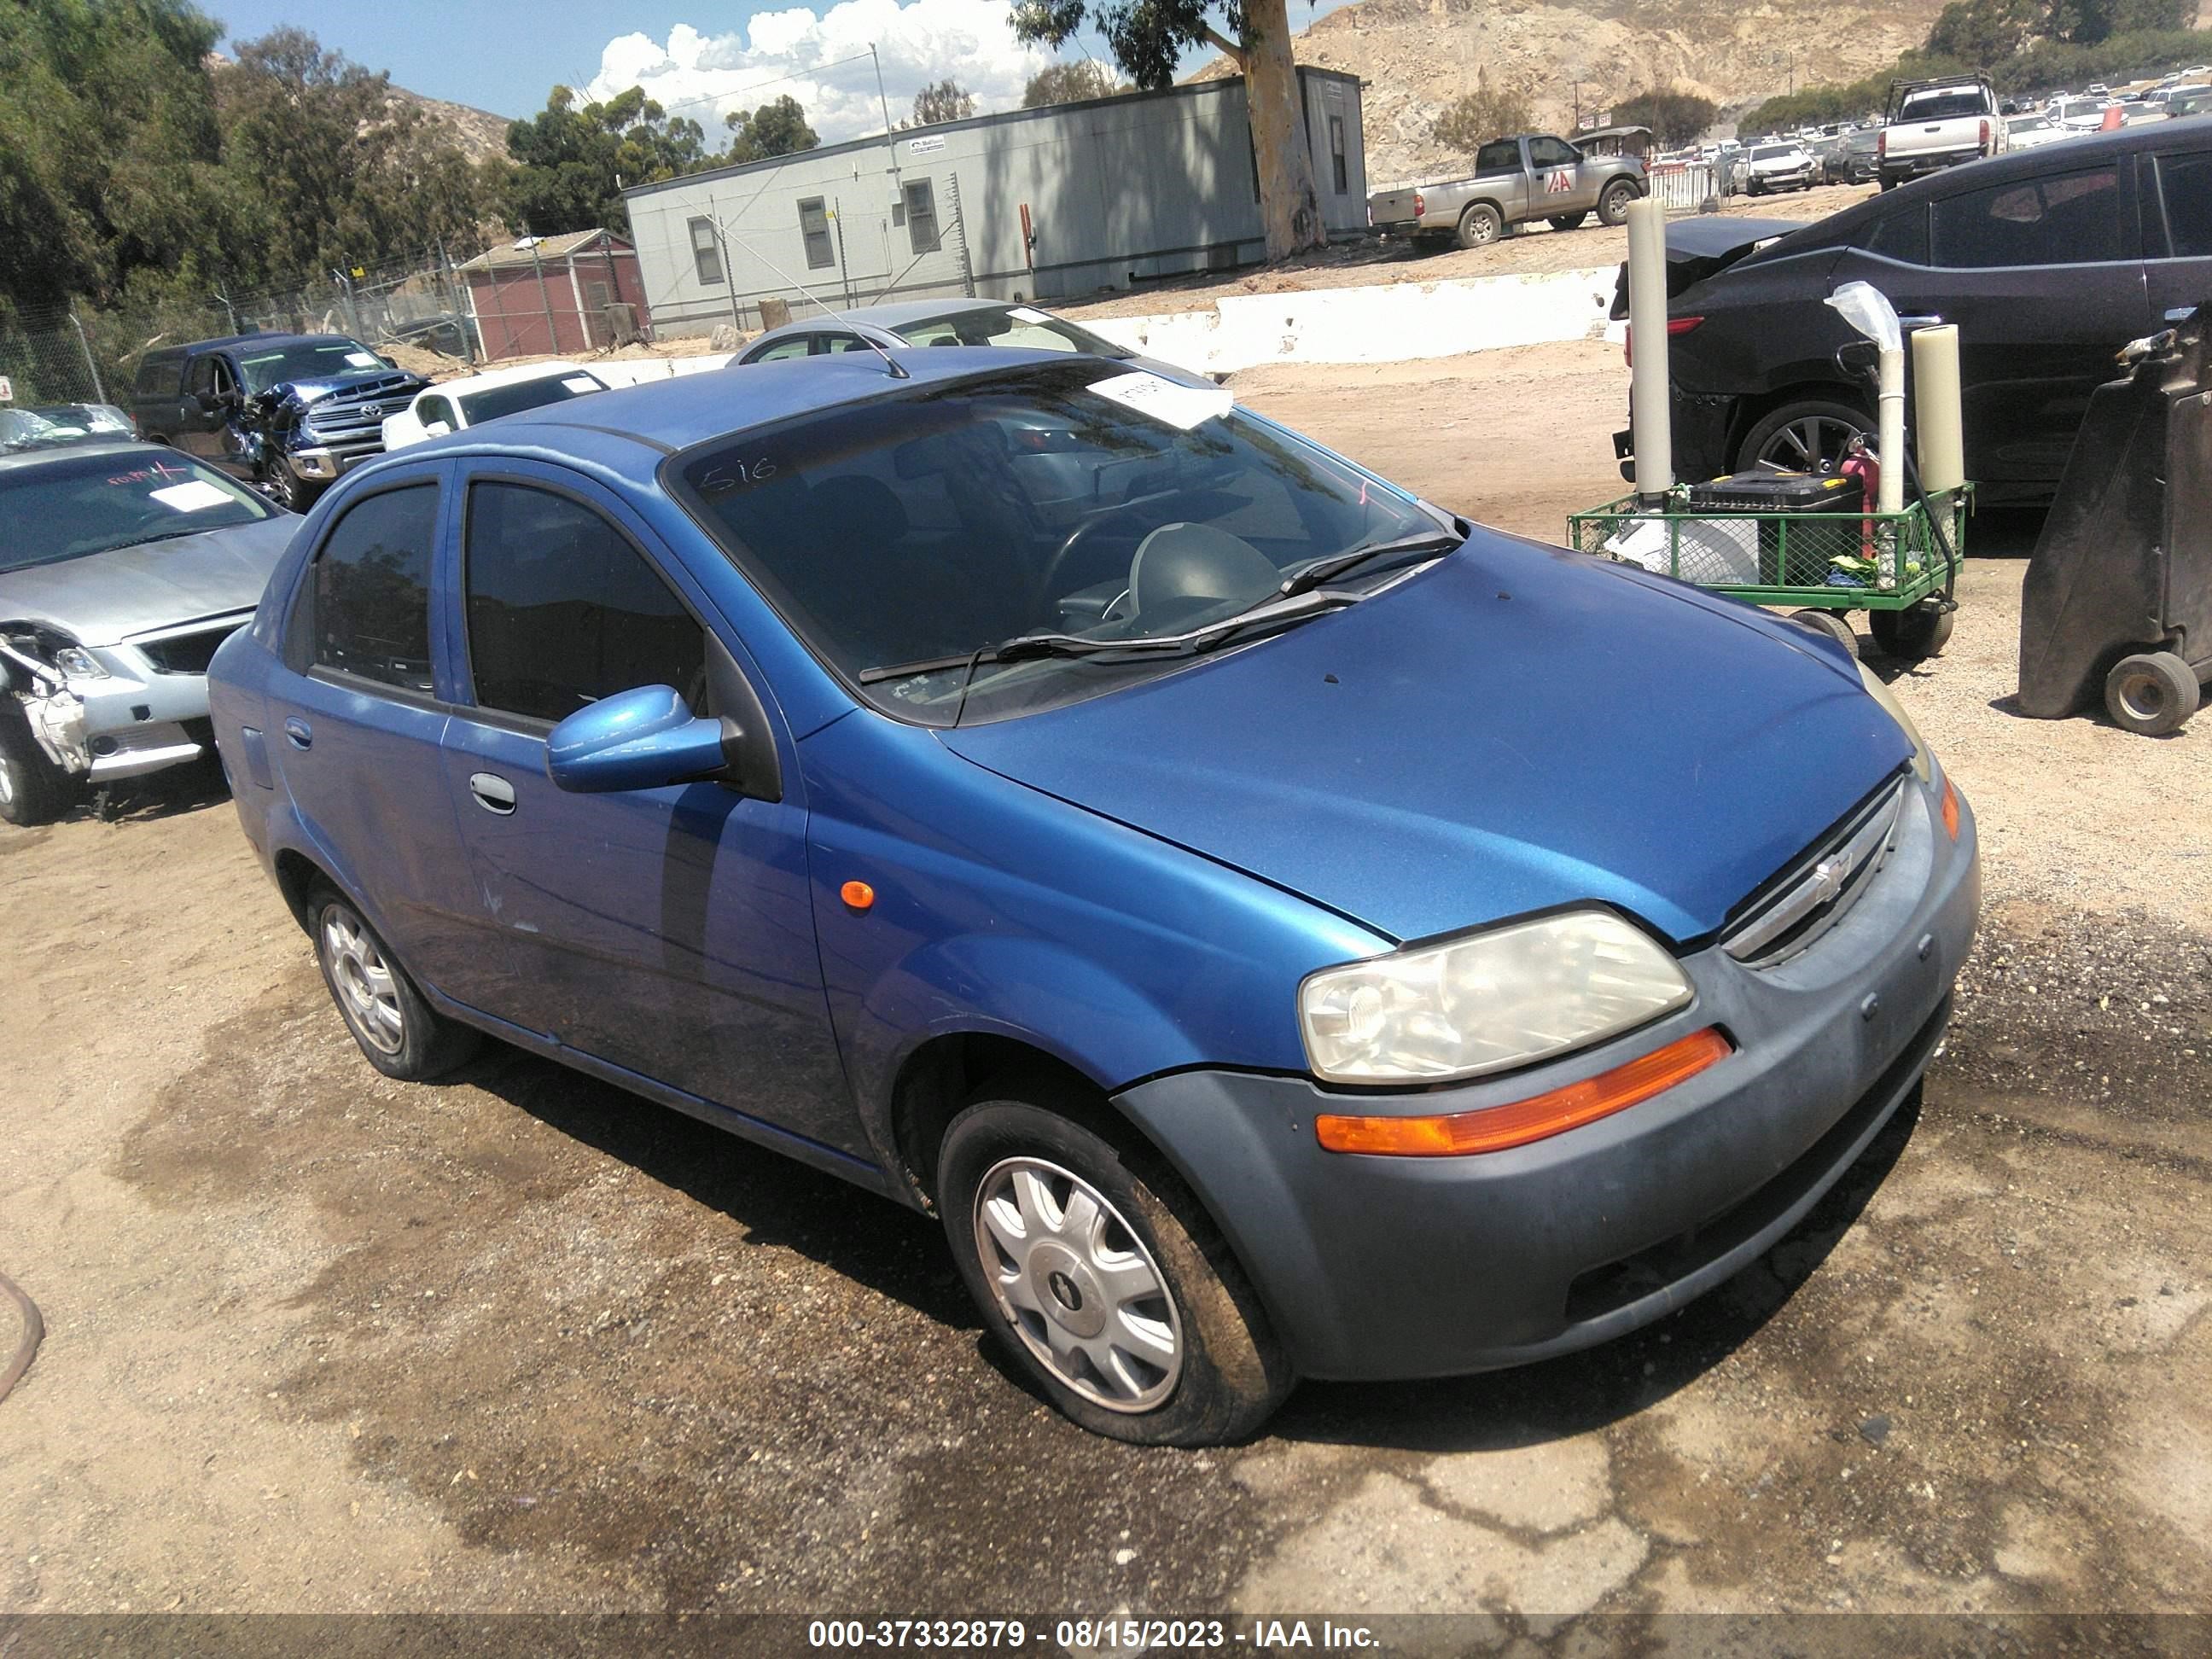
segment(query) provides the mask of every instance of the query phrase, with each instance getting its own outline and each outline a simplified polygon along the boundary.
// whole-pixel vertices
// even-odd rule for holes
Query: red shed
[[[470,314],[486,360],[580,354],[619,343],[607,307],[618,303],[632,307],[636,327],[649,338],[649,320],[635,251],[629,242],[603,229],[545,237],[527,237],[488,250],[458,267],[467,289]]]

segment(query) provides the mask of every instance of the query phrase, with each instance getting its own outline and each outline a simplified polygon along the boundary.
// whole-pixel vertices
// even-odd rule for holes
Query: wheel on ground
[[[1460,217],[1455,234],[1456,243],[1463,250],[1492,245],[1504,234],[1504,219],[1497,208],[1486,204],[1478,203],[1469,206]]]
[[[1824,634],[1835,640],[1856,657],[1858,651],[1858,637],[1844,612],[1820,608],[1803,608],[1790,613],[1790,620],[1813,631]]]
[[[301,479],[285,462],[279,459],[269,463],[264,482],[265,492],[275,503],[290,512],[303,514],[311,508],[324,486],[320,483]]]
[[[45,824],[64,817],[81,792],[77,781],[54,764],[35,742],[22,706],[0,683],[0,820],[24,828]]]
[[[969,1104],[948,1127],[939,1163],[939,1203],[958,1269],[992,1331],[1065,1416],[1096,1433],[1138,1443],[1201,1446],[1235,1441],[1250,1435],[1279,1406],[1295,1378],[1255,1297],[1210,1218],[1170,1168],[1133,1139],[1116,1146],[1071,1117],[1021,1099],[990,1098]]]
[[[1769,412],[1748,429],[1738,450],[1735,470],[1750,472],[1765,464],[1794,471],[1834,472],[1844,457],[1845,444],[1852,435],[1872,434],[1871,418],[1853,406],[1823,399],[1805,399],[1786,404]]]
[[[1953,631],[1955,613],[1924,602],[1905,610],[1877,610],[1869,612],[1869,628],[1879,649],[1890,657],[1918,659],[1941,654]]]
[[[1747,194],[1755,197],[1764,194],[1764,186],[1758,179],[1753,179],[1747,184]]]
[[[443,1074],[465,1060],[477,1047],[480,1034],[433,1012],[374,928],[336,890],[325,885],[315,888],[307,904],[316,955],[328,988],[347,1026],[370,1063],[385,1074],[405,1081],[426,1080]]]
[[[1587,210],[1569,214],[1551,216],[1548,221],[1553,228],[1560,231],[1570,231],[1579,228],[1588,217]]]
[[[1626,179],[1616,179],[1606,186],[1601,196],[1597,210],[1601,222],[1608,227],[1616,227],[1624,222],[1628,207],[1640,194],[1633,183]]]
[[[2125,729],[2142,735],[2163,736],[2179,730],[2197,711],[2203,694],[2196,674],[2186,660],[2172,652],[2160,652],[2130,655],[2115,665],[2107,676],[2105,690],[2106,708],[2113,720]]]
[[[1885,177],[1880,179],[1880,189],[1886,192],[1895,188],[1899,181],[1894,179]]]

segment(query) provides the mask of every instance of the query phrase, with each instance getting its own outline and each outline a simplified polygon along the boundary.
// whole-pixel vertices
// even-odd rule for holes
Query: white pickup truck
[[[2008,150],[2011,137],[1990,83],[1984,76],[1892,83],[1880,140],[1878,169],[1881,189],[1887,190],[1911,178]]]

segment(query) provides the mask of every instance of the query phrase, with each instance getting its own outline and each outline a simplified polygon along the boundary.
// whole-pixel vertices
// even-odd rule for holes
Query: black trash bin
[[[2118,725],[2151,736],[2176,731],[2196,712],[2212,671],[2212,410],[2208,410],[2207,308],[2199,308],[2181,325],[2122,354],[2126,374],[2094,391],[2026,577],[2022,602],[2018,699],[2021,712],[2035,718],[2064,718],[2102,702]]]

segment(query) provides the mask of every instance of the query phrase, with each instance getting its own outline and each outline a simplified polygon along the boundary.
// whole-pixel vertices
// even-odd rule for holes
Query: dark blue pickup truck
[[[258,483],[282,505],[301,512],[345,471],[382,452],[381,421],[405,406],[427,383],[346,336],[262,332],[149,350],[139,364],[130,409],[142,436],[198,456],[242,480]]]

